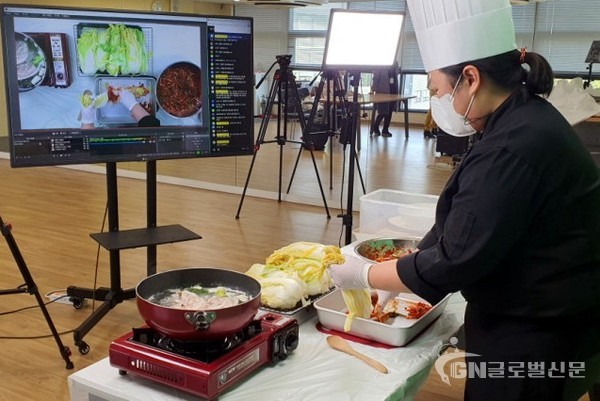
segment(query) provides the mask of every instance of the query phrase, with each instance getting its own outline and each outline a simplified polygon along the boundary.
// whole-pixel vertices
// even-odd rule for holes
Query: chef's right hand
[[[124,89],[120,89],[119,92],[119,102],[125,106],[128,110],[129,111],[131,111],[135,105],[136,104],[138,104],[138,102],[133,94],[129,91]]]
[[[330,265],[329,268],[330,276],[334,284],[341,289],[359,289],[370,288],[368,280],[368,273],[372,263],[367,262],[363,258],[350,254],[344,254],[345,260],[344,264]]]

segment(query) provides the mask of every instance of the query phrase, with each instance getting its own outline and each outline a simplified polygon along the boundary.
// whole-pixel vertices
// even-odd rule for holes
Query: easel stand
[[[7,243],[20,271],[25,283],[17,288],[13,289],[0,290],[0,295],[27,293],[34,295],[54,338],[62,357],[66,363],[66,369],[73,369],[74,365],[70,359],[71,352],[69,348],[64,346],[57,331],[41,296],[14,238],[11,231],[11,226],[4,223],[0,216],[0,229]]]
[[[82,339],[111,309],[125,300],[135,298],[135,288],[123,289],[121,283],[120,250],[142,247],[147,247],[147,277],[156,273],[156,246],[160,244],[172,243],[202,238],[193,232],[179,225],[172,225],[157,227],[156,222],[156,161],[148,161],[147,166],[147,228],[119,231],[119,224],[117,174],[116,162],[110,162],[106,164],[109,232],[91,234],[92,238],[110,252],[110,288],[102,288],[92,289],[69,286],[67,292],[76,308],[81,306],[81,301],[85,298],[102,301],[101,305],[74,331],[74,341],[81,354],[89,353],[89,345]]]
[[[283,159],[283,147],[288,143],[300,144],[302,149],[305,145],[309,149],[327,217],[330,219],[330,215],[313,151],[314,147],[307,135],[307,124],[302,110],[302,106],[293,72],[289,67],[292,55],[278,55],[276,59],[263,78],[255,87],[258,88],[274,66],[278,63],[279,67],[274,75],[272,84],[269,91],[269,96],[266,103],[266,107],[257,138],[251,163],[235,218],[239,218],[240,213],[253,169],[257,154],[262,144],[275,143],[279,145],[279,168],[278,201],[281,203]],[[297,111],[302,133],[302,141],[287,140],[287,131],[289,102],[293,102],[293,109]],[[273,106],[276,100],[279,100],[277,115],[277,133],[275,139],[267,141],[265,137],[272,112]],[[283,107],[283,116],[281,111]]]
[[[587,89],[590,85],[592,80],[592,70],[594,62],[590,62],[589,64],[586,68],[589,72],[588,71],[588,76],[586,81],[584,81],[583,85],[583,89]]]
[[[302,134],[309,139],[311,135],[322,134],[314,129],[314,120],[317,114],[318,106],[321,101],[324,86],[326,85],[327,89],[325,100],[325,120],[326,128],[325,132],[330,136],[329,147],[330,151],[329,156],[330,171],[329,184],[330,191],[333,187],[332,181],[333,167],[333,138],[338,132],[337,121],[338,109],[342,116],[341,120],[342,122],[339,128],[340,142],[345,146],[351,133],[348,131],[352,129],[352,111],[349,103],[346,97],[346,91],[338,71],[323,71],[321,75],[322,78],[317,87],[315,94],[315,99],[306,126],[307,132]],[[304,148],[300,147],[286,193],[289,193],[302,152]],[[364,194],[366,190],[357,154],[355,153],[355,160]]]

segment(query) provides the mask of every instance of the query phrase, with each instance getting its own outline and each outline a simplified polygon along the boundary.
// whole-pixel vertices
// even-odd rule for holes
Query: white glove
[[[359,289],[370,288],[368,277],[369,270],[372,264],[357,256],[349,254],[345,254],[345,263],[338,265],[331,265],[329,268],[330,275],[333,282],[336,286],[342,289]]]
[[[136,99],[135,97],[130,91],[121,89],[120,91],[119,89],[119,102],[125,106],[130,112],[135,105],[135,104],[139,103]]]
[[[381,307],[382,308],[384,308],[387,303],[398,295],[397,291],[376,290],[378,296],[377,305]]]
[[[94,105],[89,105],[91,106],[85,107],[82,106],[80,113],[80,119],[82,124],[94,124],[96,119],[96,109],[92,106]]]

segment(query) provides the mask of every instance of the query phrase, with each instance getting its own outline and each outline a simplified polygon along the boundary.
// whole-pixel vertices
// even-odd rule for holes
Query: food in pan
[[[168,289],[152,296],[147,300],[158,305],[170,308],[178,309],[197,310],[213,310],[231,307],[248,301],[250,298],[247,293],[222,286],[213,288],[196,285],[191,287],[174,289]]]
[[[190,117],[198,113],[202,106],[201,75],[201,71],[199,67],[189,62],[179,62],[169,66],[160,74],[157,84],[157,99],[160,107],[169,115],[178,118],[183,118]]]
[[[275,251],[267,258],[265,264],[255,264],[245,273],[260,282],[262,287],[261,298],[262,305],[267,307],[284,310],[291,310],[308,303],[310,298],[328,292],[333,285],[327,269],[330,264],[343,262],[344,258],[339,247],[307,242],[296,242]]]
[[[111,24],[106,27],[83,27],[77,41],[77,51],[79,67],[82,73],[86,75],[94,75],[98,73],[107,73],[114,76],[147,73],[149,69],[149,55],[146,49],[145,36],[140,27],[129,27],[122,24]]]
[[[30,37],[21,33],[15,33],[15,38],[16,64],[18,82],[20,90],[27,90],[32,89],[41,84],[46,74],[46,59],[43,51],[37,43]]]

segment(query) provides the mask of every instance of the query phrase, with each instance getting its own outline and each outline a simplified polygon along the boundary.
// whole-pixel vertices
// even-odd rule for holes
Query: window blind
[[[293,64],[319,67],[321,65],[330,11],[333,8],[346,8],[354,10],[373,10],[402,11],[406,12],[406,17],[399,55],[399,64],[403,70],[423,71],[423,66],[408,8],[405,0],[383,0],[367,2],[331,3],[321,6],[311,6],[278,11],[272,8],[266,11],[255,6],[236,6],[236,14],[254,17],[256,34],[255,47],[255,64],[286,51],[293,55]],[[600,1],[580,0],[548,0],[521,6],[514,6],[512,10],[516,36],[517,47],[525,47],[529,50],[538,52],[547,58],[555,72],[581,74],[586,71],[585,59],[592,41],[600,39]],[[273,23],[276,29],[270,28]]]
[[[580,73],[584,72],[587,66],[585,60],[593,40],[600,40],[600,1],[580,0],[555,0],[537,3],[533,49],[546,57],[555,72],[571,72]]]

